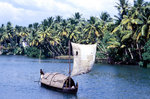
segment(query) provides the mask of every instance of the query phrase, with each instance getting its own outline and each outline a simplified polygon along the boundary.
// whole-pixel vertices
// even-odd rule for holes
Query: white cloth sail
[[[81,44],[71,43],[72,45],[74,59],[73,62],[73,67],[72,71],[71,76],[73,76],[89,72],[92,68],[94,64],[95,61],[96,49],[97,44],[93,44],[89,45]]]

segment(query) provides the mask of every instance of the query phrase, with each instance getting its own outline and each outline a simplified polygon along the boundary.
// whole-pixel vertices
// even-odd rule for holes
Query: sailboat
[[[71,42],[72,47],[73,51],[72,50],[73,54],[73,58],[74,56],[73,63],[73,68],[71,73],[71,69],[70,58],[69,59],[69,76],[63,75],[65,74],[58,73],[54,72],[56,73],[44,73],[41,68],[40,70],[41,80],[40,78],[41,86],[42,86],[59,91],[67,93],[71,93],[76,94],[78,90],[78,81],[75,85],[74,79],[73,81],[72,77],[75,76],[89,72],[92,68],[94,64],[95,61],[96,49],[97,44],[85,45],[87,44],[81,44],[73,43]],[[70,40],[69,42],[69,58],[70,56]]]

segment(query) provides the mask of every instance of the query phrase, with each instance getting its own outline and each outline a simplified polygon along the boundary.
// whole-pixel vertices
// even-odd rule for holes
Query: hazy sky
[[[91,16],[95,16],[100,17],[98,16],[102,13],[101,12],[107,11],[112,17],[117,14],[117,11],[115,7],[114,7],[118,1],[119,0],[0,0],[0,26],[3,22],[5,24],[9,21],[10,21],[14,24],[12,25],[19,25],[28,26],[28,24],[36,22],[40,22],[44,19],[49,17],[52,16],[54,17],[58,15],[62,16],[64,18],[72,17],[73,16],[75,12],[80,12],[84,18],[88,18]],[[133,0],[129,0],[131,4],[132,2],[133,4]]]

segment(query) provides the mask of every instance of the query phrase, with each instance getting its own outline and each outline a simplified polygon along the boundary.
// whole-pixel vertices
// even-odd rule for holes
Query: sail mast
[[[68,43],[69,49],[69,89],[71,85],[71,78],[70,80],[71,73],[71,69],[70,56],[70,39]]]

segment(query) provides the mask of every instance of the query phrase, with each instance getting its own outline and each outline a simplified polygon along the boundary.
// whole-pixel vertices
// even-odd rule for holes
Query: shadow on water
[[[78,99],[77,94],[70,94],[61,92],[54,90],[50,89],[46,87],[41,86],[41,88],[44,88],[42,89],[48,91],[50,96],[57,97],[59,99],[61,99],[63,96],[63,98],[72,99]]]

